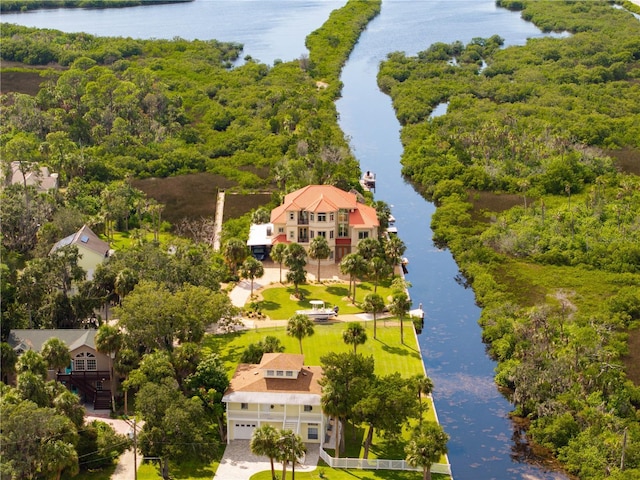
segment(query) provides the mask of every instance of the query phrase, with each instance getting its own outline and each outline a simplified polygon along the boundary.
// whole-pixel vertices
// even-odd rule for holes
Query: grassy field
[[[349,283],[331,283],[317,285],[307,284],[299,286],[299,291],[302,295],[302,301],[293,296],[295,291],[293,286],[272,288],[266,288],[260,292],[262,298],[258,303],[263,313],[271,319],[289,319],[297,310],[310,308],[309,300],[322,299],[328,307],[339,306],[339,314],[350,314],[361,313],[362,309],[347,298]],[[374,286],[367,282],[362,283],[358,282],[356,289],[356,302],[361,302],[366,295],[374,292]],[[392,290],[387,286],[378,285],[377,292],[387,303]]]
[[[211,480],[214,476],[219,463],[219,459],[207,465],[187,463],[177,466],[170,463],[169,470],[171,478],[183,480]],[[137,480],[156,480],[161,479],[159,463],[145,462],[139,466]],[[223,448],[221,448],[219,454],[221,456],[223,452]]]
[[[415,480],[423,478],[422,472],[397,471],[385,470],[354,470],[334,469],[321,467],[311,472],[296,472],[296,479],[299,480],[362,480]],[[250,480],[271,480],[271,470],[258,473],[252,476]],[[441,480],[449,477],[444,475],[432,474],[432,480]],[[290,467],[287,471],[287,478],[291,478]],[[280,470],[275,473],[281,473],[281,465]]]
[[[424,372],[416,339],[410,321],[404,320],[404,344],[400,344],[400,328],[397,321],[389,322],[378,320],[377,339],[373,340],[373,321],[364,322],[368,338],[366,343],[358,347],[358,353],[365,355],[373,355],[375,359],[375,370],[378,375],[385,375],[398,372],[407,377]],[[257,342],[269,335],[279,338],[287,353],[300,353],[298,340],[286,335],[286,326],[276,326],[249,330],[225,335],[207,336],[203,345],[220,354],[231,376],[234,372],[242,353],[249,344]],[[342,333],[346,327],[346,323],[338,322],[327,324],[315,324],[315,334],[302,340],[303,351],[306,365],[320,365],[320,357],[329,352],[343,352],[352,351],[353,347],[344,343],[342,339]]]

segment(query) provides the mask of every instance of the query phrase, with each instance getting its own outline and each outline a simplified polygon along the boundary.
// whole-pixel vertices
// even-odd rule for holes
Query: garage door
[[[251,439],[253,431],[256,427],[256,423],[240,423],[234,423],[234,439]]]

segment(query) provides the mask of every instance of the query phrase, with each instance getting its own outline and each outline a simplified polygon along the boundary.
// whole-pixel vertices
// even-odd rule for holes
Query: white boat
[[[392,214],[389,214],[388,221],[387,233],[390,234],[397,235],[398,231],[396,226],[395,223],[396,219],[395,218]]]
[[[363,175],[360,181],[361,186],[367,191],[371,190],[375,190],[376,182],[376,174],[370,171],[366,171]]]
[[[334,317],[338,316],[338,307],[331,308],[327,308],[324,301],[320,300],[311,300],[310,303],[311,305],[311,309],[299,310],[296,311],[297,314],[302,314],[306,315],[313,320],[325,321]]]

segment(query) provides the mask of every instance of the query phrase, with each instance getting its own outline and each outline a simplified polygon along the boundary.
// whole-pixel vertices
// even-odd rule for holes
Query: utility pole
[[[132,426],[133,432],[129,434],[133,441],[134,468],[134,480],[137,480],[137,446],[138,448],[137,439],[137,430],[136,417],[134,416],[131,424],[126,414],[123,418],[128,424]]]
[[[137,432],[136,419],[134,416],[133,423],[133,431],[134,453],[133,451],[134,457],[134,480],[137,480]]]
[[[625,455],[626,446],[627,442],[627,434],[628,430],[626,426],[623,433],[622,450],[620,468],[621,471],[624,471]]]

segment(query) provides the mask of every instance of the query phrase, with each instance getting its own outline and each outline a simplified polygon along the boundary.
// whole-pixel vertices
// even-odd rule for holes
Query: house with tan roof
[[[15,161],[11,163],[11,184],[27,185],[28,186],[35,186],[38,192],[44,192],[58,188],[58,174],[49,172],[48,167],[44,166],[31,171],[23,172],[19,161]]]
[[[238,439],[250,439],[255,429],[267,423],[277,428],[291,430],[302,437],[303,442],[325,444],[325,436],[330,436],[331,425],[321,407],[321,388],[319,381],[323,376],[321,366],[304,366],[304,356],[300,354],[274,353],[265,353],[260,364],[239,364],[222,401],[226,403],[227,423],[227,442]]]
[[[83,400],[93,404],[95,409],[109,409],[111,404],[111,397],[110,393],[111,379],[109,356],[96,350],[95,337],[97,330],[93,329],[12,329],[9,334],[7,341],[19,357],[29,349],[39,353],[46,341],[52,338],[58,338],[69,348],[71,359],[70,365],[63,371],[57,372],[52,370],[48,370],[48,379],[56,379],[80,396]]]
[[[50,255],[62,248],[69,245],[75,245],[78,249],[80,256],[78,264],[87,272],[87,280],[92,280],[96,267],[100,264],[110,255],[111,251],[108,243],[103,240],[97,235],[85,224],[80,230],[58,241],[51,249]]]
[[[285,196],[283,203],[271,212],[270,222],[273,226],[272,231],[271,244],[296,242],[308,249],[310,242],[317,236],[325,237],[332,251],[327,263],[338,263],[346,255],[354,251],[361,240],[367,238],[377,238],[379,225],[375,208],[362,203],[356,193],[347,192],[330,185],[308,185]]]

